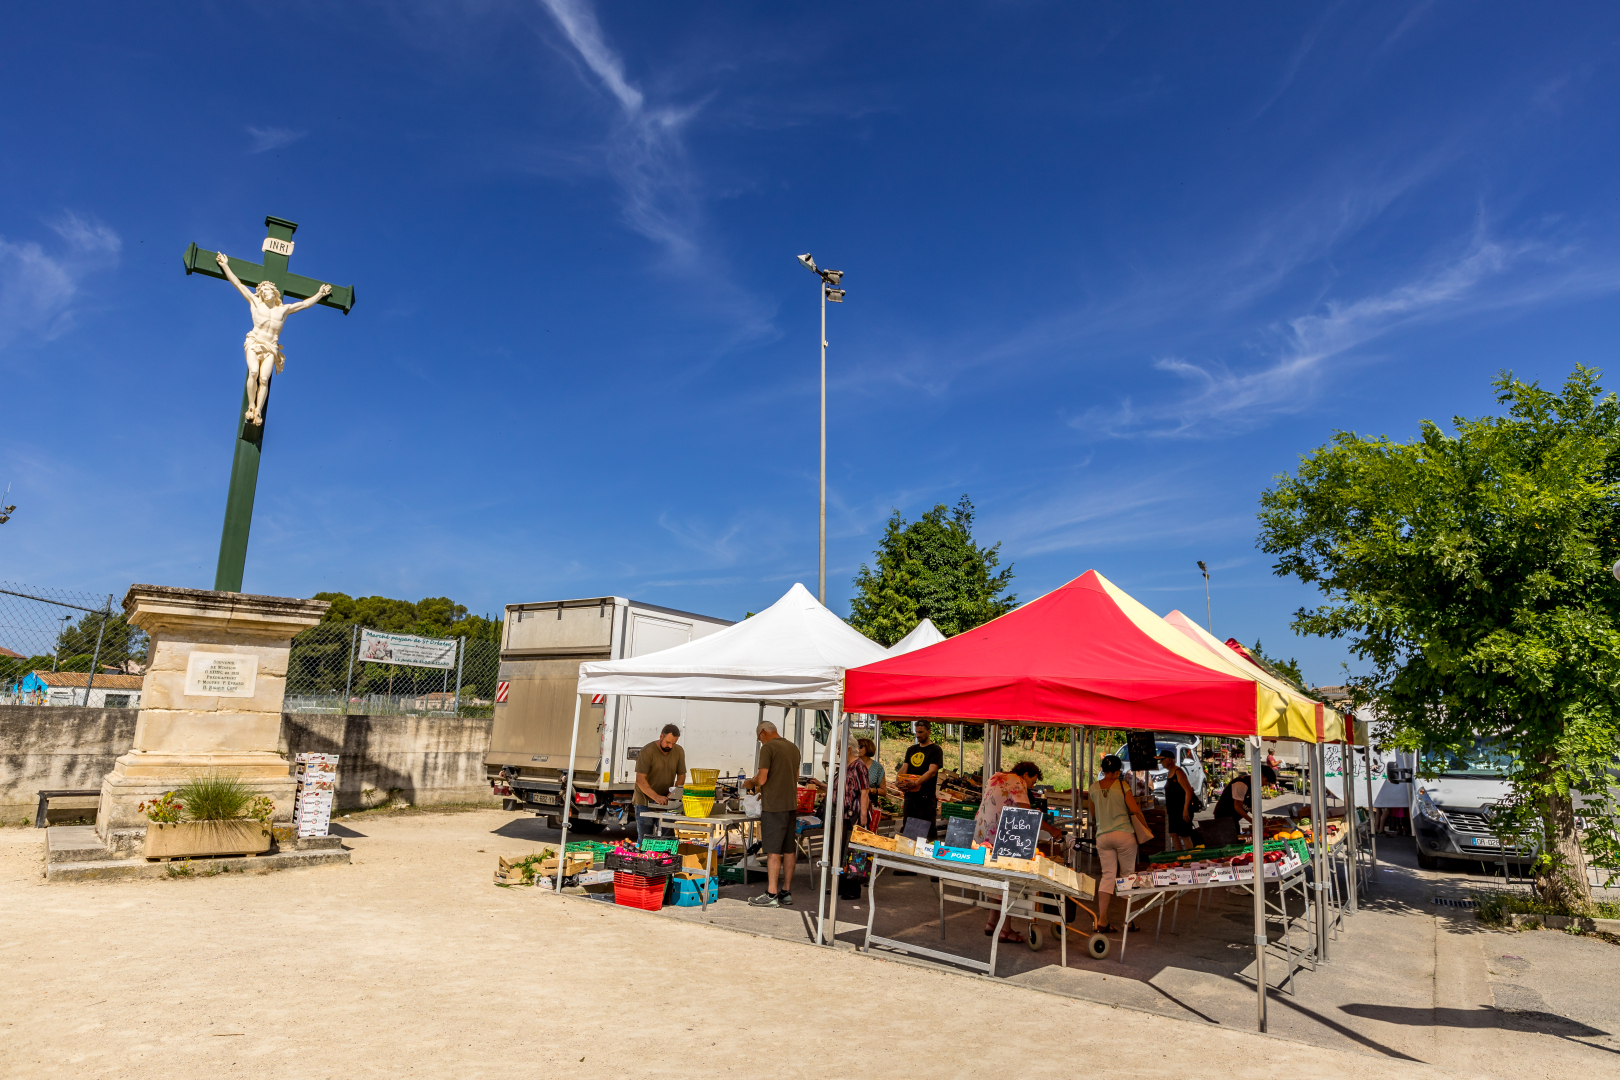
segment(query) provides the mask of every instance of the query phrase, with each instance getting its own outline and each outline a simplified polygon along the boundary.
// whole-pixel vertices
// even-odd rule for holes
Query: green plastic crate
[[[599,856],[613,850],[616,845],[598,841],[583,840],[579,841],[570,841],[566,846],[567,853],[589,852],[595,855]]]
[[[951,818],[976,818],[979,808],[979,804],[960,802],[948,802],[941,804],[942,817]]]
[[[767,881],[767,875],[765,870],[747,869],[737,864],[727,864],[720,866],[718,876],[722,884],[748,884]]]
[[[679,850],[680,840],[672,838],[650,838],[642,839],[639,843],[639,850],[644,852],[675,853]]]

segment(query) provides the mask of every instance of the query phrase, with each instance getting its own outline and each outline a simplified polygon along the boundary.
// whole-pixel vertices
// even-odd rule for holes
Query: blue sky
[[[1156,609],[1204,614],[1197,558],[1212,564],[1215,630],[1300,659],[1313,682],[1338,681],[1342,645],[1291,638],[1289,617],[1312,593],[1274,577],[1255,543],[1258,493],[1337,428],[1410,437],[1419,419],[1487,412],[1499,368],[1556,383],[1577,362],[1607,366],[1618,331],[1616,52],[1620,15],[1611,5],[1299,4],[666,5],[512,2],[29,6],[12,12],[0,53],[0,318],[0,481],[20,510],[0,531],[0,578],[120,595],[131,581],[211,587],[242,373],[247,307],[223,281],[182,274],[187,243],[256,260],[267,212],[300,222],[292,269],[357,288],[352,314],[317,308],[289,320],[286,371],[275,383],[245,588],[252,592],[451,595],[482,613],[512,602],[613,593],[734,618],[768,604],[797,579],[815,588],[817,287],[795,254],[844,270],[849,302],[829,310],[829,604],[839,613],[892,508],[909,517],[968,492],[1027,599],[1094,567]]]

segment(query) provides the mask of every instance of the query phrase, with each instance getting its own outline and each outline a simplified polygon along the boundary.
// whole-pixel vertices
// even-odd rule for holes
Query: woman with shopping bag
[[[1112,933],[1117,929],[1108,923],[1108,911],[1119,876],[1135,872],[1139,842],[1150,840],[1154,835],[1147,825],[1133,795],[1122,777],[1123,762],[1117,755],[1106,755],[1101,762],[1102,777],[1089,788],[1088,795],[1095,824],[1096,846],[1101,864],[1101,879],[1097,887],[1095,933]]]

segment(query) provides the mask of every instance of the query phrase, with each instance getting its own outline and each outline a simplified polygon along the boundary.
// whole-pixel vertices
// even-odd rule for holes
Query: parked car
[[[1199,740],[1196,736],[1165,733],[1158,733],[1156,737],[1156,752],[1170,751],[1176,754],[1177,763],[1186,774],[1195,794],[1207,803],[1206,780],[1203,766],[1198,756]],[[1148,773],[1156,796],[1162,799],[1168,771],[1157,766]],[[1122,759],[1125,773],[1132,772],[1127,746],[1121,745],[1114,753]]]

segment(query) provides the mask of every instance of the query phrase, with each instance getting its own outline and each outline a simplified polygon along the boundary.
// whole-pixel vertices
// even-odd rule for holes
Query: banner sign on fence
[[[385,633],[362,628],[360,635],[359,658],[362,661],[451,670],[455,665],[457,641],[453,639],[440,639],[417,636]]]

